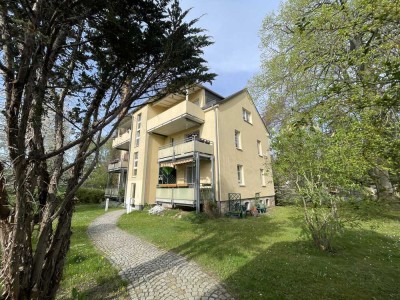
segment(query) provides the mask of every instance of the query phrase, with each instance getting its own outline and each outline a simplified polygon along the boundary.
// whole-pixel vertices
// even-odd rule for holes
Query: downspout
[[[142,181],[142,193],[141,204],[139,208],[141,210],[143,210],[145,203],[146,188],[147,174],[149,155],[145,155],[148,153],[142,153],[145,157],[144,161],[144,165]],[[147,108],[146,113],[146,119],[145,117],[146,122],[143,122],[143,116],[144,114],[142,112],[142,122],[146,124],[145,129],[142,129],[143,127],[141,127],[141,130],[143,130],[144,134],[145,140],[145,146],[141,149],[145,149],[146,152],[151,151],[148,147],[149,147],[150,134],[148,133],[147,132],[147,123],[149,111]],[[152,187],[147,187],[150,188]]]
[[[217,183],[218,197],[218,205],[219,213],[221,213],[221,196],[222,198],[221,192],[220,179],[221,181],[220,174],[220,162],[219,143],[219,130],[218,113],[218,109],[219,105],[214,105],[213,108],[214,108],[215,120],[215,133],[216,151],[217,157],[216,162],[217,162],[216,166],[216,170],[217,174],[216,173]]]
[[[131,152],[131,145],[133,141],[133,121],[134,119],[132,115],[130,134],[130,138],[128,150],[128,160],[127,165],[128,163],[126,183],[124,198],[124,204],[127,211],[127,213],[131,212],[131,207],[128,208],[128,205],[132,205],[131,200],[130,198],[128,202],[127,200],[129,196],[128,193],[128,188],[129,184],[128,184],[130,176],[129,177],[130,165],[130,157],[132,153]]]

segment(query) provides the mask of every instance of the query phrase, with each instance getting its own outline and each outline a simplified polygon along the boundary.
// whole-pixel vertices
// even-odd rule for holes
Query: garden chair
[[[256,206],[258,212],[261,213],[266,213],[267,209],[266,205],[263,203],[258,203]]]

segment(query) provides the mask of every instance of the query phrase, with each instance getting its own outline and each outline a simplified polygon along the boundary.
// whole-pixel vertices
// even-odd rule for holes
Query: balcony
[[[183,101],[158,115],[148,120],[147,124],[148,132],[154,133],[166,136],[170,135],[175,133],[204,123],[204,113],[200,107],[193,103],[188,101]]]
[[[156,202],[160,204],[163,203],[167,203],[172,205],[185,206],[195,207],[196,203],[195,192],[195,187],[191,184],[187,184],[186,187],[182,185],[183,186],[176,185],[176,187],[163,187],[162,188],[160,184],[156,189]],[[200,203],[203,203],[204,200],[208,200],[212,199],[212,190],[210,186],[200,186]]]
[[[105,191],[105,197],[108,198],[114,198],[123,199],[125,191],[125,189],[123,188],[117,189],[119,188],[106,188]]]
[[[116,138],[115,136],[112,143],[112,147],[117,149],[124,150],[129,150],[129,145],[131,137],[131,133],[130,129],[126,130],[123,130],[119,129]]]
[[[128,161],[126,160],[114,160],[116,161],[111,161],[108,165],[108,172],[114,172],[118,171],[122,169],[127,169],[128,167]]]
[[[206,154],[213,155],[214,146],[212,142],[207,140],[198,138],[192,138],[171,144],[169,144],[159,148],[158,155],[158,159],[163,161],[170,159],[178,159],[184,157],[191,156],[195,151]]]

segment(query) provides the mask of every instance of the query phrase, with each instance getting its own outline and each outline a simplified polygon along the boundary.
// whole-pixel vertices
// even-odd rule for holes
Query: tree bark
[[[386,201],[390,202],[394,200],[394,191],[393,186],[391,182],[389,172],[379,167],[375,167],[370,171],[370,175],[372,179],[373,179],[376,186],[377,192],[377,196],[379,201]]]

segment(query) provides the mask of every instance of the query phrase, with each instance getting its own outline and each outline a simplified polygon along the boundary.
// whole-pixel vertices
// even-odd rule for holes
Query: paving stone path
[[[130,295],[132,299],[160,300],[165,299],[180,299],[184,300],[189,299],[197,300],[212,299],[234,299],[216,279],[202,271],[200,267],[195,263],[187,260],[183,257],[174,253],[162,250],[151,244],[139,238],[129,234],[119,229],[116,225],[117,220],[124,212],[122,209],[104,214],[93,221],[88,228],[88,234],[96,246],[105,253],[108,258],[120,271],[120,275],[129,282],[128,289]]]

